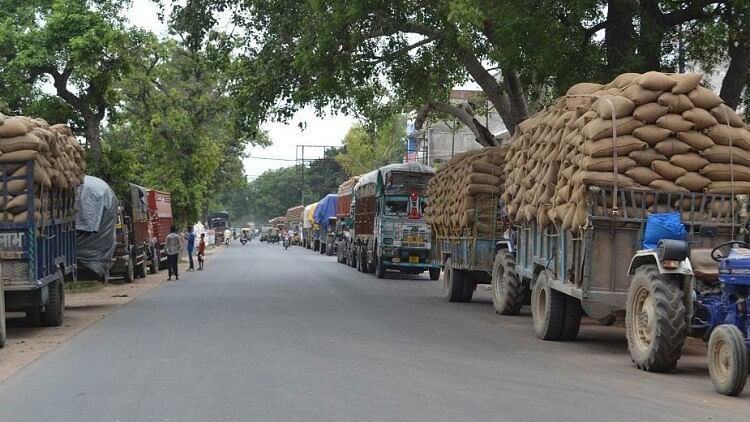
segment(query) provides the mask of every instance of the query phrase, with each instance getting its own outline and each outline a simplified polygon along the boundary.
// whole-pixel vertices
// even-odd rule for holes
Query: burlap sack
[[[669,160],[672,164],[693,172],[700,170],[708,164],[707,160],[696,153],[692,152],[689,153],[673,155]]]
[[[661,142],[660,142],[654,146],[654,149],[668,157],[689,152],[693,150],[688,144],[678,140],[674,138],[669,138]]]
[[[692,103],[697,107],[702,108],[706,110],[710,110],[719,105],[723,103],[723,101],[718,95],[711,91],[701,86],[697,86],[693,91],[691,91],[687,94]]]
[[[745,150],[750,150],[750,132],[743,128],[737,128],[725,125],[716,125],[709,128],[705,129],[704,133],[718,145],[731,146],[729,145],[737,146]]]
[[[680,114],[695,107],[687,96],[683,94],[674,94],[670,92],[666,92],[659,96],[657,101],[660,105],[668,107],[671,112],[674,113]]]
[[[8,210],[14,213],[17,213],[27,209],[28,203],[28,194],[22,194],[13,197],[5,203],[3,208]],[[39,198],[34,198],[33,206],[37,210],[41,208],[42,202]]]
[[[465,193],[470,195],[481,194],[500,194],[500,189],[498,186],[494,186],[482,184],[470,184],[465,188]]]
[[[38,151],[26,150],[22,150],[6,153],[0,154],[0,163],[13,162],[27,161],[32,160],[37,160],[40,155],[39,155]]]
[[[728,194],[732,193],[737,194],[745,194],[750,193],[750,182],[746,181],[735,181],[734,183],[725,181],[718,181],[716,182],[712,182],[704,189],[708,193],[719,193]]]
[[[682,113],[682,117],[691,122],[694,123],[697,130],[701,130],[715,125],[718,121],[709,112],[703,109],[699,108],[693,108]]]
[[[697,173],[693,172],[688,172],[678,178],[675,182],[678,185],[684,187],[693,192],[699,192],[711,183],[711,180]]]
[[[664,178],[668,180],[674,181],[688,172],[684,169],[674,165],[667,161],[663,161],[659,160],[652,163],[651,168],[657,173]]]
[[[567,90],[566,95],[582,95],[591,94],[598,90],[599,90],[603,87],[601,84],[593,83],[589,83],[583,82],[585,83],[579,83],[572,86]]]
[[[500,175],[504,173],[503,168],[500,166],[494,165],[490,163],[486,162],[476,161],[471,164],[471,173],[484,173],[494,175]]]
[[[656,160],[667,160],[666,156],[651,148],[647,148],[649,149],[645,149],[631,152],[628,156],[636,161],[640,166],[644,166],[650,168],[652,162]]]
[[[648,145],[644,142],[630,135],[625,135],[616,137],[616,143],[613,138],[601,139],[597,141],[585,143],[582,147],[582,152],[586,155],[596,158],[607,157],[613,156],[616,148],[617,156],[627,156],[630,152],[646,148]]]
[[[676,135],[678,139],[688,145],[693,149],[697,151],[701,151],[716,145],[712,139],[697,131],[688,131],[686,132],[681,132]]]
[[[24,150],[29,150],[40,151],[42,148],[42,143],[37,136],[30,133],[10,138],[0,138],[0,152],[6,153]]]
[[[655,102],[657,98],[661,95],[661,91],[654,91],[642,88],[639,84],[632,84],[623,90],[623,95],[633,101],[637,105],[641,105],[649,103]]]
[[[664,91],[671,90],[676,85],[677,81],[674,79],[660,72],[651,71],[645,73],[638,78],[638,84],[643,88],[655,91]]]
[[[24,135],[29,132],[29,128],[24,120],[18,117],[11,117],[6,119],[0,126],[0,137],[5,138],[10,138]]]
[[[617,76],[609,85],[619,88],[624,88],[637,80],[642,74],[636,73],[624,73]]]
[[[592,106],[592,109],[598,113],[601,118],[608,120],[612,119],[614,109],[615,118],[620,118],[630,116],[635,108],[635,103],[631,100],[625,97],[619,96],[604,96],[595,101]]]
[[[664,179],[653,180],[649,185],[649,187],[655,190],[665,192],[687,192],[687,189],[674,183],[674,182]]]
[[[632,135],[641,140],[652,146],[662,141],[667,139],[671,134],[671,130],[667,129],[651,124],[634,129]]]
[[[733,165],[722,163],[711,163],[702,168],[699,173],[713,181],[729,181],[733,180],[738,181],[750,181],[750,167],[738,164]]]
[[[744,150],[737,147],[731,147],[720,145],[716,145],[700,152],[701,155],[711,163],[730,163],[750,166],[750,152]]]
[[[469,177],[470,184],[484,184],[496,186],[500,185],[500,177],[484,173],[471,173]]]
[[[613,136],[613,121],[599,118],[591,121],[583,128],[583,135],[589,140],[595,141],[601,139]],[[637,128],[643,126],[643,123],[631,117],[625,117],[614,120],[617,130],[617,136],[625,135],[629,135]]]
[[[735,111],[725,104],[722,104],[718,106],[713,108],[710,113],[715,119],[716,122],[724,125],[728,124],[733,127],[738,128],[744,128],[744,123],[741,116],[738,115]]]
[[[617,162],[618,172],[623,173],[627,170],[636,166],[637,164],[634,160],[626,156],[625,157],[620,156],[616,160],[611,157],[596,158],[590,157],[584,157],[581,161],[580,167],[589,171],[614,171],[615,160]]]
[[[659,117],[666,115],[669,111],[669,108],[654,102],[641,105],[636,108],[633,113],[633,117],[645,123],[655,123]]]
[[[19,213],[14,215],[13,219],[13,223],[20,224],[27,222],[28,216],[28,211],[23,211]],[[34,217],[33,217],[35,221],[39,221],[41,218],[41,213],[37,212],[34,212]]]
[[[697,88],[702,79],[703,75],[699,74],[687,73],[680,74],[671,75],[671,78],[675,80],[676,82],[675,86],[672,89],[672,93],[677,94],[686,94]]]
[[[635,186],[635,182],[628,176],[621,174],[617,174],[610,172],[581,171],[574,177],[576,178],[575,183],[582,183],[588,186],[597,186],[610,187],[615,185],[616,182],[619,187],[630,187]]]
[[[683,132],[692,130],[695,128],[695,124],[685,119],[679,114],[669,113],[657,119],[656,125],[660,127],[668,129],[675,133]]]
[[[652,170],[651,168],[642,166],[638,166],[630,169],[625,172],[626,175],[634,180],[641,185],[648,186],[652,181],[663,178],[659,174]]]

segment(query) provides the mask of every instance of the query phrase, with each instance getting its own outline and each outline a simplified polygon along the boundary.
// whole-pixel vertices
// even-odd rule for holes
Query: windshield
[[[390,196],[385,198],[384,205],[384,213],[388,215],[406,215],[408,210],[408,198],[405,196]]]

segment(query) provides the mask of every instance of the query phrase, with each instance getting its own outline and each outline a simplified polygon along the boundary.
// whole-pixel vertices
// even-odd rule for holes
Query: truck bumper
[[[397,262],[393,262],[387,258],[383,258],[383,264],[389,269],[397,269],[401,268],[408,269],[419,269],[424,270],[433,269],[438,269],[441,267],[436,264],[431,262],[425,263],[419,263]]]

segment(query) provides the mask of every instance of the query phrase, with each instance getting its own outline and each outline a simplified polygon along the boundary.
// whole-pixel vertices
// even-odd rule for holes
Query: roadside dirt
[[[61,327],[31,327],[26,324],[23,314],[11,315],[7,318],[8,336],[5,347],[0,350],[0,383],[27,365],[53,350],[123,305],[166,282],[167,273],[164,269],[157,274],[151,275],[128,284],[107,284],[93,292],[77,293],[66,292],[66,304],[64,322]],[[184,274],[188,267],[187,258],[181,261],[179,271]],[[219,250],[211,248],[206,251],[207,259]]]

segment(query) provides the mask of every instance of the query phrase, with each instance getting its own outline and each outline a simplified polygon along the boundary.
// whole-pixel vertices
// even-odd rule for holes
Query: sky
[[[342,115],[320,118],[316,116],[314,110],[307,108],[297,113],[287,124],[272,122],[264,124],[262,128],[268,132],[273,145],[265,148],[255,147],[248,147],[246,153],[250,156],[244,160],[245,171],[250,181],[268,170],[294,165],[297,155],[298,145],[315,145],[342,146],[342,140],[352,124],[356,121],[353,117]],[[158,18],[158,7],[150,0],[133,0],[132,7],[126,15],[132,25],[150,30],[160,35],[167,35],[166,27]],[[323,153],[323,148],[310,148],[305,148],[305,158],[321,158]],[[305,123],[305,131],[299,128],[298,123]]]

